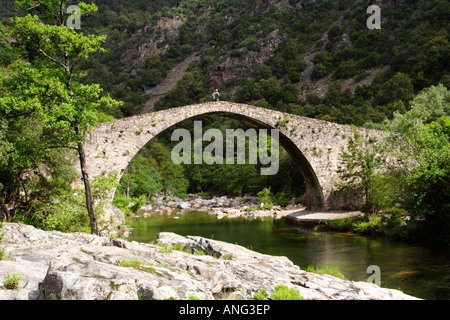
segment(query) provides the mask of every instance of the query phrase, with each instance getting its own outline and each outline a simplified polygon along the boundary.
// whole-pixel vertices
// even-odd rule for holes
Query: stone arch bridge
[[[309,210],[328,210],[353,209],[360,204],[361,199],[348,199],[335,190],[336,184],[340,181],[338,170],[342,165],[339,154],[347,147],[349,137],[352,137],[355,129],[365,138],[381,136],[382,132],[343,125],[299,116],[259,107],[228,102],[210,102],[169,109],[100,124],[88,134],[85,149],[87,157],[88,174],[92,180],[102,175],[117,174],[117,179],[121,179],[123,173],[133,158],[149,141],[160,133],[185,120],[208,115],[217,115],[237,119],[252,125],[257,128],[272,129],[278,129],[280,145],[287,151],[302,173],[306,182],[306,205]]]

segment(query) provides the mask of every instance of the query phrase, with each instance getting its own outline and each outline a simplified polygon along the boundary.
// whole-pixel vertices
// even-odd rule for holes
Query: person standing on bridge
[[[219,101],[220,95],[219,91],[217,90],[219,89],[215,89],[214,93],[212,94],[214,101]]]

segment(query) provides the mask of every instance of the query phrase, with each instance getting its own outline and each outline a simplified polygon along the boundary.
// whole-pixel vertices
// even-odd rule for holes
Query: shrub
[[[4,284],[7,289],[14,290],[18,288],[19,287],[20,275],[16,274],[7,274],[4,278]]]
[[[352,223],[352,229],[358,233],[375,235],[380,229],[382,225],[382,220],[381,216],[376,215],[372,214],[373,215],[368,215],[367,220],[360,221]]]
[[[126,214],[135,213],[145,204],[147,200],[144,194],[139,197],[127,197],[123,194],[118,192],[115,196],[113,203],[116,206],[123,212]]]
[[[45,230],[54,230],[67,233],[80,232],[90,233],[89,217],[86,212],[85,199],[83,195],[83,191],[79,190],[74,195],[69,192],[64,192],[56,198],[49,204],[42,203],[42,212],[37,215],[41,221],[41,227]]]
[[[334,220],[328,220],[324,221],[324,223],[325,225],[333,230],[340,231],[349,231],[350,227],[349,223],[347,219],[336,219]]]
[[[291,197],[290,196],[290,195],[283,192],[280,192],[279,194],[278,192],[275,198],[276,203],[281,206],[285,207],[285,206],[289,205]]]
[[[277,285],[274,291],[271,296],[271,300],[304,300],[304,299],[296,289],[287,287],[286,285]]]
[[[384,216],[382,226],[380,229],[383,233],[389,236],[399,238],[403,238],[405,239],[410,237],[410,233],[405,218],[407,214],[406,210],[399,208],[392,208],[384,211]]]
[[[405,209],[399,208],[391,208],[385,211],[384,212],[385,216],[387,216],[387,226],[391,228],[396,227],[400,225],[404,222],[403,217],[405,217],[407,213]]]
[[[269,210],[273,208],[273,205],[272,194],[270,190],[270,186],[269,188],[265,188],[261,191],[257,193],[257,197],[258,196],[260,201],[263,205],[263,208]]]
[[[256,292],[254,296],[256,300],[264,300],[268,299],[268,294],[266,290],[266,289],[263,288],[263,289]]]

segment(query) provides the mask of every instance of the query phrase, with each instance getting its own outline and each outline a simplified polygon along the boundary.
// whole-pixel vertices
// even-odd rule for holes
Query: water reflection
[[[371,238],[349,233],[329,233],[315,232],[310,229],[302,229],[286,224],[283,219],[276,220],[267,218],[254,220],[241,218],[219,220],[214,216],[199,212],[189,212],[177,215],[155,215],[149,218],[135,218],[131,226],[134,230],[130,239],[142,242],[151,242],[159,232],[172,232],[182,235],[196,235],[237,244],[262,253],[286,256],[302,268],[313,266],[336,265],[348,280],[359,281],[366,281],[370,275],[366,272],[369,265],[378,265],[381,270],[381,287],[399,289],[406,293],[425,299],[450,299],[450,248],[445,248],[420,246],[383,238]]]

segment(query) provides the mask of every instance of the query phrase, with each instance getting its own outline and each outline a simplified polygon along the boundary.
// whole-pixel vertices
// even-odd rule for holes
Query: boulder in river
[[[178,202],[177,208],[179,209],[186,210],[191,208],[191,204],[187,202],[183,202],[183,201],[179,203]]]

